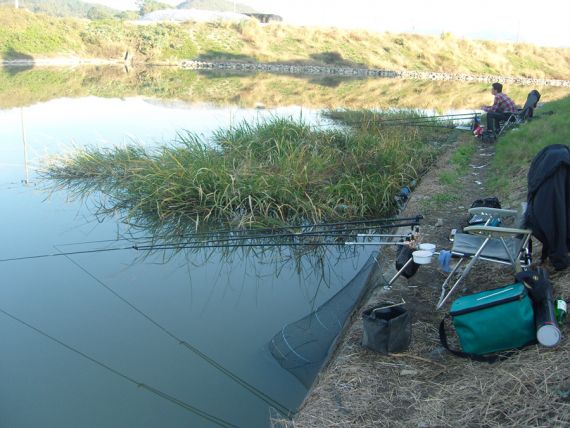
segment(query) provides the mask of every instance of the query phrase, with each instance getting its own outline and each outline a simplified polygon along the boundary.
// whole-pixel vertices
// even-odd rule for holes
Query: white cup
[[[424,251],[428,251],[433,255],[435,251],[436,247],[436,245],[431,243],[420,243],[418,249]]]

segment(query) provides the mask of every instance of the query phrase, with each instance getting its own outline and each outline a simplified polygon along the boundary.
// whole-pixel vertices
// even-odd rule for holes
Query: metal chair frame
[[[441,295],[435,309],[440,309],[459,285],[469,274],[477,262],[481,260],[511,266],[518,272],[529,267],[531,263],[531,255],[528,247],[531,239],[532,230],[523,228],[492,226],[488,225],[497,218],[518,217],[519,211],[480,207],[468,209],[470,214],[483,217],[486,221],[481,225],[468,226],[464,230],[465,234],[456,234],[454,245],[462,236],[469,240],[469,236],[473,237],[471,244],[478,246],[475,252],[463,252],[451,250],[452,254],[460,258],[441,286]],[[501,256],[491,257],[485,254],[485,250],[491,245],[499,248],[499,243],[505,251]],[[462,272],[459,269],[467,259],[471,259]],[[447,291],[448,286],[457,274],[458,276],[451,288]],[[504,254],[508,257],[500,257]]]

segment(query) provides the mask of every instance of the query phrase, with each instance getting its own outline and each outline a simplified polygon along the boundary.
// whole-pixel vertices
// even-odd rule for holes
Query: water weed
[[[76,196],[84,197],[95,192],[104,195],[99,214],[121,214],[124,222],[154,229],[164,227],[182,231],[189,227],[195,228],[205,224],[228,224],[237,227],[329,221],[348,219],[382,217],[395,210],[395,196],[401,187],[420,177],[437,156],[437,147],[422,142],[421,130],[391,128],[387,130],[370,127],[356,130],[336,129],[323,129],[287,118],[273,118],[256,124],[243,122],[234,127],[217,131],[208,142],[189,132],[180,133],[176,141],[169,145],[152,150],[133,145],[108,149],[91,148],[81,149],[67,156],[51,159],[42,173],[52,186],[68,190]]]

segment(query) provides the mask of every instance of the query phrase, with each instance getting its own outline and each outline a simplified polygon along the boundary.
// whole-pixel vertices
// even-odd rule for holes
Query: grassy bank
[[[570,145],[570,139],[570,97],[547,103],[541,108],[536,110],[535,118],[527,124],[509,132],[498,140],[495,156],[492,163],[492,172],[489,182],[490,188],[498,194],[503,195],[504,199],[519,202],[526,200],[527,182],[527,172],[532,160],[539,151],[546,146],[553,144],[561,144]]]
[[[422,130],[417,128],[363,129],[358,131],[324,130],[287,119],[276,119],[253,125],[244,122],[235,128],[219,130],[210,142],[205,142],[190,134],[181,135],[175,144],[152,151],[133,146],[110,149],[85,149],[54,159],[43,173],[56,188],[62,188],[82,197],[94,192],[101,192],[106,198],[100,213],[121,213],[124,221],[157,230],[163,225],[181,231],[199,226],[203,223],[228,223],[234,227],[312,222],[380,217],[391,213],[395,206],[395,197],[401,186],[419,178],[432,162],[437,154],[437,148],[422,142]]]
[[[294,27],[276,23],[263,26],[252,20],[237,24],[223,23],[209,23],[161,24],[140,26],[117,20],[100,20],[96,21],[56,18],[0,6],[0,43],[4,59],[31,56],[78,55],[121,58],[129,49],[137,61],[175,61],[181,59],[214,60],[230,60],[304,64],[323,64],[390,69],[426,70],[480,74],[492,74],[541,78],[570,78],[570,49],[537,47],[533,45],[500,43],[459,39],[447,34],[439,37],[319,28]]]

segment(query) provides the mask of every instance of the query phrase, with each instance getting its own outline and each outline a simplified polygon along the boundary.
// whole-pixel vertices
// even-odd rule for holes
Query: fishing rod
[[[373,226],[365,225],[334,230],[326,230],[306,232],[296,232],[268,234],[262,234],[254,233],[242,235],[241,232],[233,236],[226,234],[222,234],[222,236],[216,236],[216,233],[201,234],[195,237],[191,235],[186,237],[188,240],[183,245],[197,244],[202,245],[211,243],[230,242],[234,241],[282,239],[325,238],[339,239],[340,238],[347,238],[354,235],[356,232],[360,232],[372,229],[396,228],[408,226],[418,226],[418,222],[414,221],[412,222],[407,222],[388,224],[380,226]],[[154,247],[165,245],[177,245],[175,244],[161,244],[153,243],[160,239],[165,238],[152,238],[147,242]],[[91,243],[109,242],[110,241],[95,241]],[[81,244],[86,244],[92,242],[82,242]],[[139,242],[136,247],[141,247]],[[118,240],[114,240],[110,242],[116,242]],[[67,246],[73,244],[63,244]],[[182,235],[178,238],[184,238]],[[208,239],[201,239],[203,237]],[[127,240],[127,238],[122,239]]]
[[[351,236],[356,232],[379,228],[374,226],[363,226],[359,227],[355,227],[342,229],[335,231],[294,232],[271,234],[258,234],[242,235],[219,237],[211,236],[211,239],[202,240],[198,239],[187,241],[188,243],[193,242],[197,243],[222,242],[252,240],[256,240],[260,239],[265,240],[271,239],[290,238],[298,239],[315,237],[326,238],[339,238]],[[414,223],[403,223],[401,224],[392,224],[388,228],[392,228],[417,225]]]
[[[0,259],[0,263],[5,262],[38,259],[63,256],[91,254],[119,251],[134,250],[138,251],[147,250],[190,249],[226,248],[249,247],[305,246],[341,246],[343,243],[322,242],[314,242],[254,243],[232,243],[232,241],[242,241],[259,239],[300,238],[305,237],[338,238],[341,233],[349,230],[345,229],[333,234],[329,231],[325,232],[312,232],[260,235],[231,236],[224,238],[220,237],[206,241],[189,240],[185,242],[173,244],[160,244],[140,245],[134,244],[126,246],[90,249],[67,252],[48,253],[36,255],[30,255]],[[376,228],[394,228],[408,226],[418,226],[423,216],[417,215],[413,217],[400,218],[395,220],[410,220],[406,222],[376,225]],[[350,222],[330,223],[329,226],[345,224],[361,224],[361,227],[350,228],[350,231],[355,231],[373,228],[364,226],[370,222],[366,220],[356,220]],[[262,230],[285,230],[291,227],[282,227],[273,229],[259,229]],[[211,236],[217,232],[210,232],[205,236]],[[206,232],[194,235],[204,236]],[[379,222],[381,220],[375,220],[371,223]],[[311,227],[307,225],[301,227]],[[232,233],[228,231],[222,233]]]
[[[418,124],[423,124],[432,122],[436,122],[466,120],[472,120],[479,116],[479,113],[464,113],[462,114],[431,116],[423,116],[412,118],[401,118],[389,119],[375,118],[356,120],[346,120],[345,123],[350,124],[354,124],[373,123],[381,125],[391,125]]]
[[[331,246],[342,247],[345,243],[321,242],[298,242],[276,243],[257,243],[213,244],[196,244],[193,242],[184,242],[186,243],[174,244],[132,245],[120,247],[102,248],[74,251],[68,252],[50,253],[28,256],[15,257],[0,259],[0,263],[7,262],[29,260],[55,257],[103,253],[118,251],[134,250],[139,251],[166,250],[199,249],[209,249],[259,247],[281,247],[285,246],[298,247],[304,246],[308,247],[325,246]]]
[[[158,237],[152,236],[135,237],[103,240],[87,241],[62,244],[57,245],[62,246],[90,244],[116,242],[121,240],[142,241],[147,240],[154,241],[162,239],[183,238],[191,239],[195,237],[210,236],[235,233],[237,236],[241,233],[249,233],[281,231],[290,231],[293,229],[301,229],[333,227],[344,226],[353,226],[363,225],[359,227],[339,229],[335,230],[334,234],[347,231],[358,230],[369,228],[394,228],[409,226],[417,226],[424,217],[420,214],[412,217],[397,217],[381,219],[359,220],[331,223],[321,223],[301,225],[295,225],[267,228],[237,229],[225,229],[209,231],[197,232],[186,234],[181,234],[167,235]],[[320,233],[315,231],[313,232],[288,232],[297,236],[302,236],[306,234]],[[330,232],[332,236],[333,232],[327,231],[321,231],[322,235]],[[368,227],[365,225],[372,225]]]
[[[458,114],[442,115],[422,116],[410,117],[388,118],[384,118],[380,114],[372,117],[355,120],[343,120],[346,122],[352,122],[356,123],[370,121],[376,121],[385,123],[388,122],[402,122],[413,121],[446,120],[459,120],[463,119],[472,118],[481,115],[478,113],[462,113]]]
[[[289,242],[287,243],[251,243],[229,244],[194,245],[180,244],[170,244],[151,246],[133,246],[134,249],[138,251],[153,250],[171,250],[194,249],[216,249],[239,248],[259,247],[262,248],[281,247],[285,246],[292,247],[328,247],[332,246],[339,247],[355,244],[351,242],[338,243],[328,242]]]

